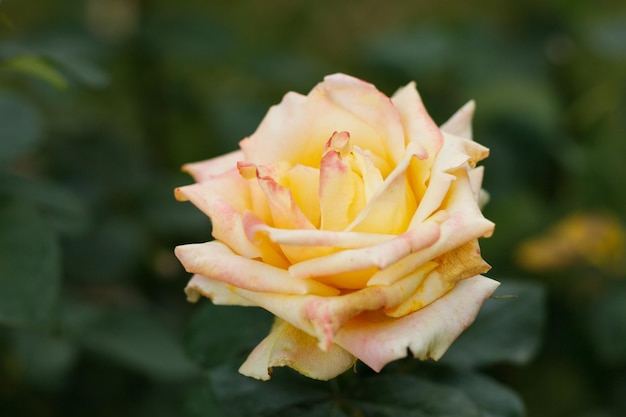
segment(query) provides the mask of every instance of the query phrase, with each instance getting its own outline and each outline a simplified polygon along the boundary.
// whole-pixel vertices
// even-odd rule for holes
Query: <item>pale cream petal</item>
[[[408,348],[414,357],[424,360],[431,358],[437,360],[442,356],[456,338],[472,323],[485,300],[495,291],[499,283],[483,276],[477,276],[459,282],[449,293],[422,309],[401,318],[391,318],[380,312],[364,313],[347,322],[336,334],[334,341],[378,373],[387,363],[406,356]]]
[[[356,358],[337,345],[333,345],[326,351],[319,350],[316,338],[277,318],[269,334],[250,354],[244,364],[239,368],[239,372],[247,376],[262,380],[270,380],[272,373],[272,368],[286,366],[291,367],[307,377],[320,380],[328,380],[337,376],[353,366]]]
[[[312,280],[303,280],[295,279],[284,269],[278,268],[266,263],[239,256],[218,240],[199,244],[190,244],[176,247],[175,254],[188,272],[199,274],[235,287],[256,292],[269,292],[287,294],[314,294],[326,296],[337,295],[338,291]]]
[[[365,197],[362,179],[352,170],[349,158],[349,141],[350,135],[346,132],[335,132],[329,140],[325,148],[325,153],[322,159],[320,167],[319,196],[321,215],[320,229],[333,231],[344,230],[363,208],[365,204]]]
[[[376,94],[382,95],[370,85],[361,81],[349,83],[342,77],[336,78],[331,77],[316,86],[307,97],[296,93],[287,93],[280,104],[271,108],[254,134],[239,143],[248,161],[258,164],[271,164],[282,161],[319,168],[324,145],[334,131],[348,131],[353,139],[353,144],[363,149],[368,149],[376,156],[373,160],[384,176],[391,171],[394,161],[388,156],[404,150],[396,150],[378,130],[378,125],[374,126],[360,114],[353,113],[352,103],[358,101],[359,97],[368,102]],[[330,92],[326,83],[343,84],[342,91]],[[384,109],[395,112],[392,107],[388,106]],[[388,116],[381,114],[376,117],[380,119]]]
[[[196,182],[200,182],[204,180],[221,174],[236,167],[238,162],[244,160],[244,156],[243,151],[237,150],[218,157],[203,161],[196,162],[183,165],[182,170],[191,174]]]
[[[440,232],[439,219],[433,218],[402,234],[391,240],[369,247],[357,249],[350,249],[318,258],[305,261],[293,265],[288,269],[294,277],[307,278],[331,275],[346,272],[364,270],[372,268],[384,269],[411,253],[427,248],[439,240]]]
[[[417,265],[436,258],[480,237],[488,237],[493,233],[494,223],[484,218],[478,206],[475,201],[473,192],[469,183],[467,171],[462,167],[453,173],[456,178],[451,184],[449,193],[441,206],[442,210],[436,212],[437,217],[447,215],[440,225],[440,234],[437,241],[420,251],[414,251],[409,260],[401,262],[398,267],[402,272],[410,269],[411,265]],[[383,271],[373,275],[367,285],[381,285],[390,284],[398,275]]]
[[[355,146],[353,149],[353,153],[354,161],[352,165],[353,170],[362,177],[366,204],[375,196],[377,191],[383,184],[383,178],[381,173],[373,161],[371,152],[363,150]]]
[[[476,201],[479,202],[480,200],[480,196],[482,189],[482,183],[484,175],[484,166],[479,166],[474,169],[470,170],[468,174],[472,190]]]
[[[297,205],[310,222],[317,228],[320,224],[321,220],[321,212],[318,194],[320,174],[318,169],[298,164],[286,170],[280,183],[290,190]]]
[[[380,92],[371,84],[359,79],[342,74],[334,74],[325,77],[323,82],[317,86],[316,90],[327,97],[335,104],[341,108],[345,109],[362,121],[373,127],[385,150],[384,153],[371,148],[367,148],[393,162],[398,163],[404,154],[404,135],[402,123],[400,116],[389,97]],[[355,144],[360,146],[359,142]]]
[[[394,239],[398,235],[375,233],[347,232],[341,232],[313,229],[315,230],[282,229],[271,227],[262,221],[254,214],[250,212],[246,212],[243,216],[243,223],[248,237],[251,241],[255,241],[257,233],[262,233],[267,235],[271,241],[281,245],[290,246],[295,246],[330,247],[340,249],[347,249],[364,248]]]
[[[430,262],[436,266],[433,270],[423,281],[414,293],[400,304],[394,307],[385,310],[386,314],[393,317],[401,317],[426,306],[446,293],[458,282],[464,279],[478,275],[486,272],[491,268],[481,257],[477,239],[473,240],[447,252]]]
[[[252,302],[231,291],[234,287],[228,286],[222,282],[203,276],[195,274],[188,283],[185,289],[188,301],[194,303],[198,301],[203,296],[209,298],[214,304],[219,305],[255,306]]]
[[[430,176],[430,171],[436,156],[443,144],[443,137],[441,132],[428,113],[416,89],[414,81],[399,90],[392,96],[392,101],[399,113],[404,127],[405,139],[405,144],[414,143],[423,149],[419,163],[411,164],[411,172],[410,180],[413,182],[412,187],[417,197],[421,196]]]
[[[232,288],[235,293],[281,318],[303,331],[317,338],[320,349],[327,350],[332,346],[335,334],[347,321],[365,311],[379,310],[393,307],[401,303],[415,291],[426,275],[432,268],[432,264],[426,264],[392,285],[386,286],[368,287],[338,296],[294,295],[252,292],[238,288]]]
[[[283,173],[287,168],[285,164],[265,165],[255,165],[251,163],[239,163],[238,168],[242,176],[249,178],[255,174],[259,186],[265,195],[273,221],[273,225],[280,228],[293,229],[315,229],[315,227],[301,210],[294,198],[290,189],[280,184]]]
[[[452,183],[455,179],[455,177],[447,172],[438,171],[433,173],[432,177],[429,180],[429,184],[421,196],[417,209],[413,214],[412,218],[408,227],[410,229],[423,222],[440,208],[444,200],[450,189]]]
[[[453,135],[446,133],[443,147],[439,153],[433,167],[428,186],[423,192],[419,190],[414,190],[421,199],[411,222],[410,228],[423,221],[440,207],[446,195],[450,192],[449,189],[451,183],[455,178],[449,174],[461,167],[465,166],[472,168],[476,166],[476,163],[488,156],[489,150],[475,142]]]
[[[416,202],[406,178],[406,171],[412,159],[417,156],[419,151],[414,144],[408,144],[404,157],[379,187],[363,209],[345,230],[375,233],[386,233],[399,234],[407,230],[412,215],[416,208]]]
[[[248,182],[238,174],[237,169],[232,169],[216,177],[205,178],[203,182],[177,188],[174,194],[179,201],[190,201],[211,219],[212,227],[212,235],[217,239],[225,243],[241,255],[251,258],[261,258],[262,254],[260,249],[249,241],[243,228],[241,215],[244,211],[252,209]]]
[[[386,315],[392,317],[399,318],[423,308],[443,296],[454,287],[455,284],[442,278],[438,271],[433,271],[426,276],[414,293],[400,304],[384,310]]]
[[[472,140],[473,137],[472,132],[472,121],[475,110],[475,103],[472,99],[462,107],[441,126],[441,130],[458,136],[467,139]]]

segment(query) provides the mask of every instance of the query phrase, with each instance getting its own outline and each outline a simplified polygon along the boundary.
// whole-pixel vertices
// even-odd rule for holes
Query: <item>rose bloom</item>
[[[378,372],[389,362],[407,355],[407,347],[417,359],[440,358],[459,334],[473,322],[482,304],[500,284],[480,275],[490,268],[481,257],[477,238],[490,236],[495,225],[482,216],[479,206],[483,169],[475,164],[486,157],[489,150],[472,140],[471,122],[475,103],[467,103],[440,128],[431,120],[412,82],[388,98],[372,85],[344,74],[327,75],[307,96],[291,92],[269,111],[254,134],[240,141],[240,150],[212,159],[183,166],[197,183],[176,189],[177,199],[190,201],[212,219],[214,241],[176,247],[176,254],[187,271],[194,274],[185,291],[192,303],[204,296],[221,305],[260,306],[276,316],[268,336],[251,353],[238,371],[254,378],[269,380],[272,367],[288,366],[309,377],[326,381],[353,366],[357,358]]]

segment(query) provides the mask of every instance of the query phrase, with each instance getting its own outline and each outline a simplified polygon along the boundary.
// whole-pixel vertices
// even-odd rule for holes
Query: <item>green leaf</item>
[[[345,397],[351,406],[361,411],[361,415],[355,411],[354,415],[385,417],[405,416],[410,417],[483,417],[477,406],[463,391],[410,375],[394,374],[374,376],[360,379],[355,387],[345,393]]]
[[[227,367],[220,367],[210,372],[211,385],[216,398],[223,408],[234,416],[247,416],[251,417],[264,416],[274,416],[281,411],[294,417],[302,414],[296,414],[297,409],[303,410],[330,399],[329,394],[326,389],[327,383],[307,379],[289,369],[279,369],[273,375],[271,382],[265,382],[246,377]]]
[[[524,417],[524,406],[520,398],[515,392],[486,376],[477,373],[458,371],[451,371],[444,373],[443,377],[436,378],[436,381],[461,390],[465,392],[471,400],[475,402],[482,411],[481,417]]]
[[[21,376],[30,382],[35,386],[45,388],[58,388],[62,386],[63,380],[77,359],[78,353],[76,345],[62,335],[47,331],[39,331],[32,329],[15,329],[12,335],[13,349],[18,360]]]
[[[181,380],[197,375],[197,369],[187,359],[178,340],[166,326],[155,316],[146,311],[140,311],[132,309],[122,309],[115,311],[100,311],[93,307],[68,304],[68,308],[64,313],[64,323],[76,341],[90,351],[136,370],[156,379],[165,380]]]
[[[87,222],[87,217],[85,208],[82,202],[74,194],[55,184],[47,182],[43,182],[26,178],[9,173],[0,171],[0,194],[10,195],[37,205],[41,212],[53,227],[62,232],[71,233],[83,230]]]
[[[521,365],[529,362],[535,355],[541,343],[541,336],[546,315],[545,308],[545,291],[540,285],[528,282],[516,281],[508,281],[501,284],[494,296],[515,296],[511,298],[490,299],[483,306],[476,320],[458,339],[451,347],[441,360],[442,363],[463,367],[475,367],[489,365],[503,362]]]
[[[225,412],[219,405],[212,392],[209,381],[204,383],[196,384],[191,388],[187,390],[183,404],[184,417],[224,417],[228,415]]]
[[[591,344],[597,354],[605,364],[616,366],[626,364],[626,285],[617,286],[606,292],[599,297],[588,307],[587,314],[587,329]]]
[[[12,325],[27,325],[46,324],[52,317],[57,301],[60,279],[60,252],[55,232],[32,206],[21,202],[0,198],[0,323]]]
[[[267,334],[271,328],[272,315],[259,308],[247,307],[216,306],[207,301],[202,303],[187,327],[185,338],[186,349],[189,356],[203,367],[210,368],[235,360],[242,361],[250,352]]]
[[[45,60],[39,57],[32,55],[19,55],[3,62],[1,67],[36,77],[59,89],[65,89],[68,84],[67,79],[53,66]]]
[[[41,123],[39,115],[36,109],[26,101],[17,96],[0,92],[0,164],[9,162],[25,154],[33,149],[39,140],[41,135]]]

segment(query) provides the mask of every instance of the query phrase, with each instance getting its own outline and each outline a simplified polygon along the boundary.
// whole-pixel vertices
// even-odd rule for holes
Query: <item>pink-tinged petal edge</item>
[[[442,356],[452,343],[475,319],[483,303],[499,286],[498,282],[479,275],[461,281],[446,295],[427,306],[409,315],[397,319],[388,317],[381,312],[366,313],[354,318],[344,325],[335,336],[335,342],[378,373],[387,363],[407,356],[407,347],[415,357],[424,360],[431,358],[437,360]]]
[[[237,162],[244,161],[245,158],[242,150],[238,150],[210,159],[183,165],[182,170],[190,174],[196,182],[201,182],[205,180],[219,175],[237,166]]]
[[[307,377],[320,380],[328,380],[337,376],[354,365],[356,358],[339,346],[333,344],[327,351],[323,351],[318,348],[316,338],[307,334],[282,320],[277,318],[269,334],[251,353],[238,370],[241,374],[262,380],[269,380],[273,367],[289,366]]]
[[[327,296],[338,295],[338,290],[324,285],[312,280],[296,280],[284,269],[275,267],[269,264],[237,255],[226,245],[218,241],[211,241],[206,243],[196,244],[189,244],[176,247],[175,254],[188,272],[199,274],[238,288],[256,292],[268,292],[286,294],[315,294]]]

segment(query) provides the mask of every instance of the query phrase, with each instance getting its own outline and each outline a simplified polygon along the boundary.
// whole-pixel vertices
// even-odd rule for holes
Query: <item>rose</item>
[[[378,372],[386,363],[405,356],[409,348],[415,357],[438,359],[475,317],[484,300],[490,296],[499,283],[480,275],[490,268],[481,257],[477,238],[491,235],[494,225],[482,216],[479,206],[483,170],[475,164],[488,155],[488,150],[470,139],[474,102],[468,103],[439,129],[427,114],[413,82],[397,91],[390,99],[366,82],[339,73],[327,77],[306,96],[288,92],[280,104],[271,108],[254,134],[240,142],[241,149],[217,158],[184,166],[197,183],[176,189],[177,199],[191,201],[212,219],[214,241],[176,247],[176,254],[188,272],[195,273],[185,290],[192,303],[204,295],[217,304],[260,306],[277,316],[269,334],[251,353],[239,372],[260,379],[269,379],[272,366],[289,366],[314,379],[331,379],[352,366],[357,358]]]

